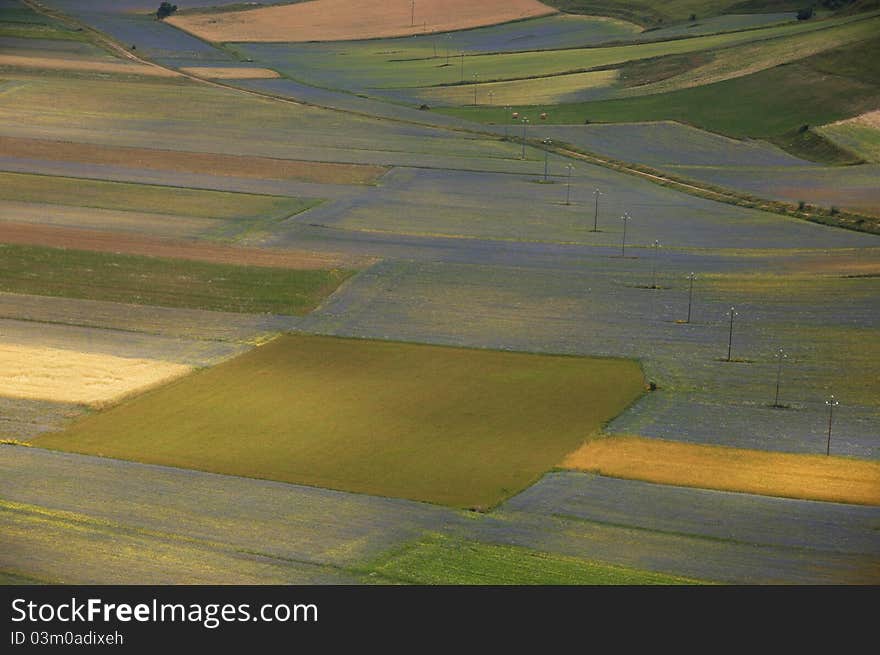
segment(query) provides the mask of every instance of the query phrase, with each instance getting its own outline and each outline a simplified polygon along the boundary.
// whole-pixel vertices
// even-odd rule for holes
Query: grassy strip
[[[588,442],[565,458],[561,467],[592,472],[612,477],[642,480],[656,483],[802,499],[880,506],[880,462],[816,455],[780,453],[715,446],[690,444],[631,436],[616,436]]]
[[[80,421],[64,432],[41,436],[33,442],[38,446],[216,472],[485,510],[530,485],[593,432],[622,411],[642,392],[643,376],[636,361],[539,355],[354,339],[299,335],[280,337],[241,356],[189,376]]]
[[[296,270],[251,266],[240,266],[183,260],[9,244],[0,246],[0,290],[7,292],[111,301],[115,302],[236,312],[305,315],[354,273],[342,270]]]
[[[390,553],[371,566],[380,575],[416,584],[543,585],[657,585],[702,584],[696,580],[643,570],[590,561],[568,556],[547,553],[524,547],[488,544],[437,534],[429,534],[397,551]]]

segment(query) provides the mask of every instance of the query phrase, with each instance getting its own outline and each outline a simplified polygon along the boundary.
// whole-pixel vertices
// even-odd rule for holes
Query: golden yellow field
[[[555,9],[535,0],[416,0],[414,5],[410,0],[315,0],[306,2],[241,11],[171,16],[165,21],[206,40],[217,42],[285,42],[349,40],[399,36],[472,28],[557,13]]]
[[[586,442],[581,448],[567,456],[561,465],[565,468],[589,471],[612,477],[642,480],[664,484],[814,500],[873,505],[880,505],[880,462],[819,455],[791,454],[692,444],[628,436],[616,436]]]
[[[267,68],[247,67],[182,67],[180,71],[193,75],[210,79],[268,79],[281,77],[276,71]]]
[[[109,404],[135,392],[169,381],[191,371],[191,366],[155,360],[119,357],[111,355],[41,347],[8,344],[0,344],[0,396],[95,405]]]
[[[0,66],[5,66],[36,69],[67,70],[129,74],[165,77],[173,77],[179,75],[175,72],[156,66],[151,66],[135,63],[128,63],[120,61],[99,60],[76,58],[40,57],[0,54]]]

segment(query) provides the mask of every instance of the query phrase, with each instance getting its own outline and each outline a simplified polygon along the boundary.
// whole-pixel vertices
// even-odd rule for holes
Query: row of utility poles
[[[776,360],[775,395],[771,408],[787,408],[779,402],[783,365],[788,356],[781,347],[774,355]],[[733,362],[732,352],[735,320],[739,313],[734,306],[725,313],[728,320],[728,337],[726,362]],[[830,455],[834,410],[840,403],[832,394],[825,402],[829,410],[828,419],[826,447],[826,455]],[[688,284],[688,298],[686,319],[677,323],[691,324],[693,306],[694,284],[698,277],[695,272],[690,272],[686,277]],[[651,246],[653,253],[651,258],[652,262],[651,284],[648,288],[656,290],[660,288],[657,282],[657,268],[659,260],[659,252],[662,246],[659,240],[654,240]],[[599,216],[599,197],[605,194],[597,188],[593,192],[593,200],[594,217],[592,232],[600,232],[598,220]],[[625,257],[626,249],[627,227],[632,218],[626,210],[620,217],[622,222],[621,257]],[[574,166],[567,164],[567,174],[566,205],[570,205],[570,186],[571,176]],[[546,158],[545,160],[545,182],[547,177]],[[549,139],[544,141],[545,145],[552,143]]]
[[[771,408],[786,408],[779,402],[783,363],[787,355],[781,347],[775,354],[776,365],[775,397]],[[739,314],[734,306],[725,313],[728,320],[728,337],[726,362],[732,362],[734,329],[735,321]],[[833,425],[834,410],[840,403],[832,394],[825,402],[829,410],[826,441],[826,455],[830,455]],[[506,110],[514,122],[519,121],[522,127],[521,138],[521,159],[525,160],[526,131],[530,121],[528,117],[520,116],[518,112],[511,112],[511,107],[507,105]],[[691,324],[693,305],[694,283],[698,279],[696,273],[692,272],[686,276],[688,284],[687,318],[677,323]],[[652,268],[650,289],[656,290],[660,288],[657,283],[657,269],[661,244],[659,240],[652,242]],[[593,226],[590,232],[600,232],[599,223],[599,199],[604,193],[597,188],[593,192]],[[622,224],[622,233],[620,255],[622,259],[626,256],[627,236],[627,227],[632,218],[626,210],[620,217]],[[549,182],[549,168],[548,153],[553,140],[546,138],[541,141],[544,146],[544,160],[543,183]],[[566,186],[565,205],[571,205],[571,178],[575,167],[569,162],[566,166]],[[508,123],[505,122],[505,139],[509,139]],[[547,118],[546,112],[540,115],[542,120]]]

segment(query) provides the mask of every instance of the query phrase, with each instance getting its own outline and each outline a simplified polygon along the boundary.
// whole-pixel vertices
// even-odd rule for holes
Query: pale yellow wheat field
[[[193,67],[183,67],[180,70],[186,73],[210,79],[268,79],[280,77],[279,73],[271,69],[254,67],[203,67],[195,66]]]
[[[69,350],[26,346],[14,344],[0,344],[0,396],[94,405],[98,406],[111,403],[133,393],[184,375],[192,370],[192,366],[147,359],[127,358],[97,353],[87,353]]]

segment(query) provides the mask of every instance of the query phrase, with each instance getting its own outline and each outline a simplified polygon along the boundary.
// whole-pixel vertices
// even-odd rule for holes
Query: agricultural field
[[[877,510],[744,495],[704,492],[569,473],[548,476],[528,493],[503,506],[503,513],[470,517],[450,509],[418,503],[41,450],[7,446],[1,459],[4,533],[11,536],[0,569],[21,575],[24,562],[32,578],[70,583],[129,579],[128,563],[144,581],[205,583],[232,579],[253,583],[401,582],[383,577],[376,565],[447,532],[452,543],[476,543],[479,556],[494,555],[492,575],[505,579],[529,575],[520,565],[541,556],[565,575],[585,571],[637,575],[641,580],[669,578],[764,584],[782,580],[839,582],[876,580],[876,568],[871,569],[870,524]],[[730,534],[720,536],[718,527],[690,516],[710,516],[717,501],[723,501],[730,515]],[[126,556],[107,557],[116,543],[162,558],[162,568],[150,567],[148,556],[129,563]],[[583,503],[591,496],[600,500],[587,523]],[[37,470],[57,481],[48,493]],[[52,542],[52,536],[66,535],[73,521],[79,528],[65,540]],[[664,511],[662,522],[652,517],[652,511]],[[107,493],[113,493],[116,503],[102,502]],[[12,521],[25,526],[10,531]]]
[[[116,401],[138,390],[160,385],[191,371],[190,367],[156,361],[91,354],[57,349],[24,347],[0,344],[0,362],[3,372],[0,382],[0,395],[9,397],[94,405]]]
[[[405,0],[318,0],[311,3],[301,3],[237,11],[201,14],[193,13],[171,16],[168,22],[209,42],[252,41],[336,41],[453,31],[557,13],[554,9],[536,0],[487,0],[477,3],[461,0],[445,0],[441,2],[420,4],[417,12],[415,5]]]
[[[698,584],[695,580],[585,561],[577,558],[547,554],[520,547],[489,544],[452,539],[446,536],[429,534],[413,544],[408,544],[398,552],[373,565],[379,575],[413,584],[450,584],[515,585],[538,584],[570,585],[625,584],[649,585]]]
[[[699,0],[387,3],[263,3],[254,9],[229,0],[182,8],[169,20],[155,20],[156,5],[142,0],[0,0],[0,535],[0,584],[747,584],[879,584],[880,286],[880,177],[873,139],[880,87],[876,8],[860,1],[798,21],[796,3]]]
[[[596,431],[640,394],[644,382],[635,362],[554,357],[315,337],[281,337],[234,360],[76,424],[70,431],[39,438],[39,446],[233,474],[467,507],[489,508],[537,479],[588,434]],[[192,415],[192,421],[180,426],[177,416]],[[435,371],[423,377],[410,375],[413,370]],[[210,434],[210,446],[198,437]],[[608,379],[616,381],[612,387],[602,387]]]
[[[816,163],[798,158],[770,144],[758,140],[736,139],[670,121],[618,124],[614,123],[564,126],[547,126],[541,132],[556,141],[580,150],[597,153],[624,161],[641,163],[657,168],[672,166],[750,168],[801,167],[815,167]]]
[[[263,179],[280,179],[329,184],[373,184],[387,171],[386,167],[302,161],[205,153],[104,146],[92,144],[0,137],[0,157],[33,159],[105,165],[127,168],[156,170],[180,173]],[[171,190],[172,196],[178,192]]]
[[[142,233],[160,237],[200,237],[217,240],[240,241],[264,231],[274,224],[319,204],[318,199],[268,196],[141,184],[134,184],[53,176],[0,172],[0,208],[3,212],[3,220],[16,223],[34,223],[79,228]]]
[[[627,162],[637,162],[682,178],[701,181],[717,187],[731,189],[766,198],[827,208],[837,207],[876,217],[880,211],[880,188],[877,184],[878,170],[875,164],[833,166],[799,158],[768,142],[755,139],[735,139],[678,123],[661,122],[567,126],[546,126],[540,133],[563,145]]]
[[[826,125],[816,129],[820,134],[837,144],[841,147],[854,153],[868,162],[880,163],[880,109],[853,118]]]
[[[611,477],[652,481],[664,484],[702,488],[711,487],[724,490],[775,496],[857,504],[880,505],[880,463],[815,455],[804,456],[698,445],[635,437],[616,436],[610,438],[591,440],[565,458],[563,467],[594,472]]]
[[[766,212],[717,203],[665,189],[649,182],[632,179],[588,164],[574,163],[570,179],[561,159],[554,157],[548,159],[549,174],[545,185],[542,171],[531,175],[437,170],[397,169],[385,176],[382,187],[360,195],[355,202],[327,203],[288,223],[267,243],[293,245],[299,240],[302,229],[319,227],[333,233],[338,230],[369,235],[400,235],[593,246],[605,256],[620,255],[623,244],[621,215],[630,214],[626,244],[642,253],[657,239],[667,248],[812,247],[848,247],[867,243],[863,235],[842,231],[832,234],[797,219],[784,219]],[[598,188],[601,194],[598,221],[600,231],[592,232],[595,216],[594,190]],[[485,188],[496,189],[491,203],[485,203]],[[536,130],[540,136],[554,133]]]
[[[235,265],[148,256],[115,254],[65,248],[4,244],[0,249],[0,290],[13,293],[56,296],[158,306],[191,308],[246,313],[303,314],[313,309],[352,274],[340,269],[308,270]]]
[[[655,29],[660,28],[665,23],[682,24],[686,25],[691,22],[689,18],[692,14],[701,22],[706,19],[725,18],[725,14],[761,16],[770,11],[795,11],[802,8],[800,3],[783,0],[754,0],[743,2],[731,2],[727,0],[673,0],[669,2],[656,0],[643,0],[637,3],[626,2],[625,0],[612,0],[608,2],[598,2],[594,0],[548,0],[548,4],[561,10],[576,13],[618,16],[635,21],[647,28]]]
[[[802,41],[818,44],[828,41],[826,49],[876,34],[876,19],[857,16],[831,19],[827,22],[773,25],[759,29],[646,42],[589,47],[572,47],[519,52],[494,51],[496,39],[489,29],[481,36],[482,50],[459,48],[454,35],[447,41],[425,37],[383,41],[338,42],[329,44],[235,43],[232,51],[300,81],[318,86],[360,92],[380,97],[390,93],[399,98],[406,92],[410,103],[417,104],[435,89],[455,85],[478,86],[478,96],[488,97],[488,85],[495,82],[543,77],[551,78],[600,69],[617,71],[630,62],[743,46],[772,58],[780,47],[786,51],[797,48]],[[605,85],[606,97],[618,96],[616,78]],[[530,105],[528,93],[524,93],[514,105]],[[529,21],[518,27],[527,36]],[[553,104],[567,104],[564,99]]]

